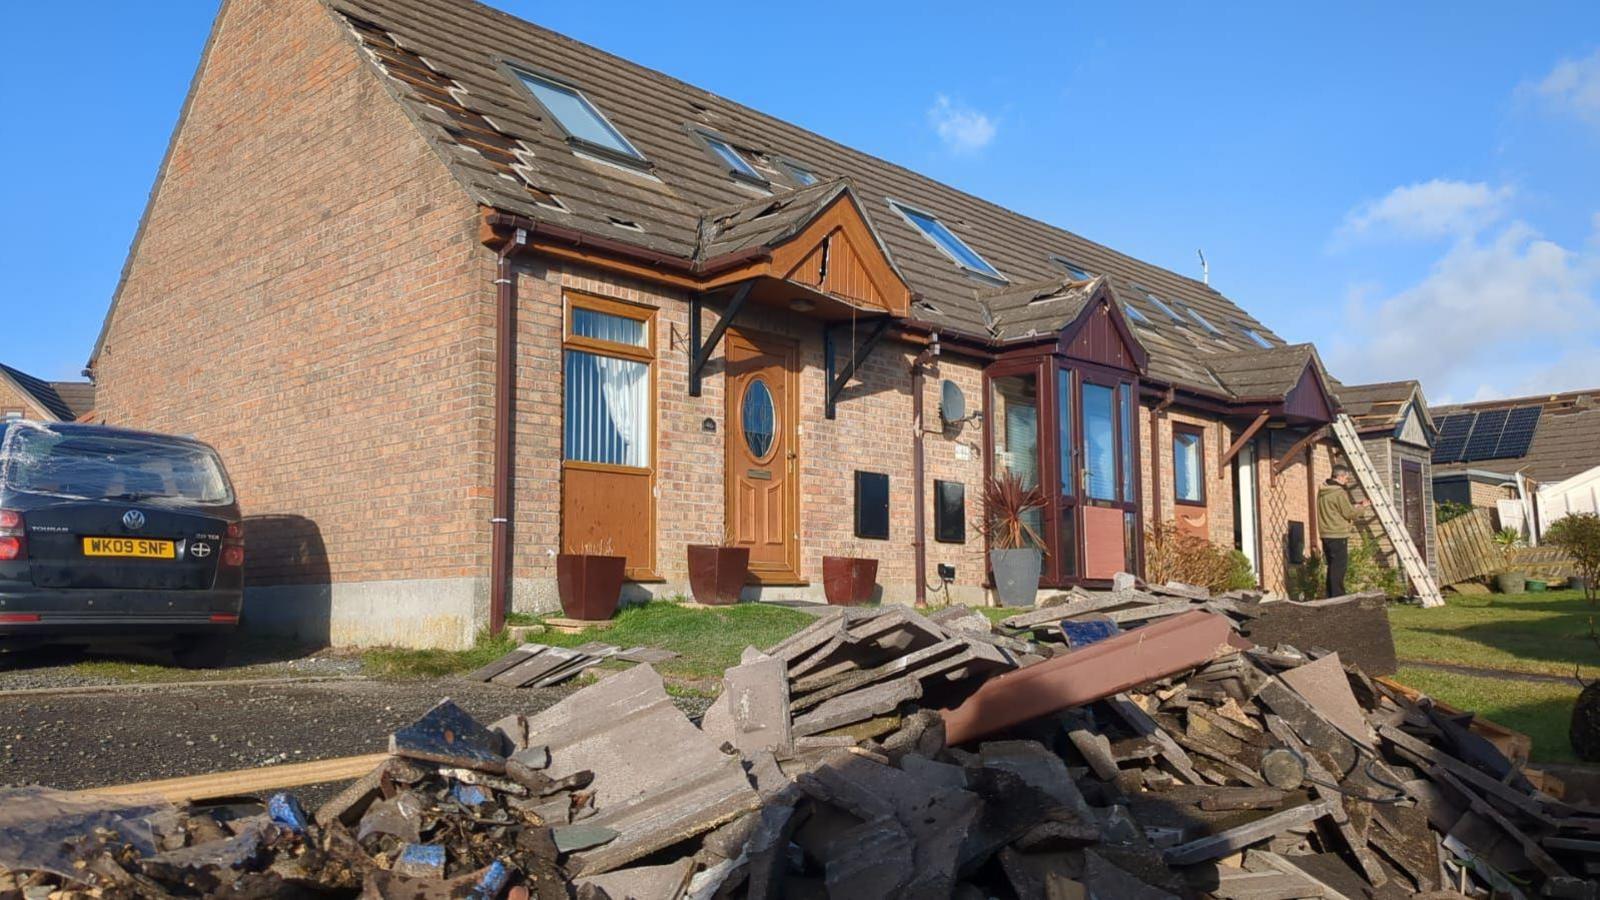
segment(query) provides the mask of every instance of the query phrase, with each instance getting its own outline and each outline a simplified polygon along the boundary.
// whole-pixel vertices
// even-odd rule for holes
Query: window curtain
[[[565,457],[572,460],[644,468],[649,466],[650,422],[648,388],[649,366],[645,363],[572,350],[567,352],[565,396]]]

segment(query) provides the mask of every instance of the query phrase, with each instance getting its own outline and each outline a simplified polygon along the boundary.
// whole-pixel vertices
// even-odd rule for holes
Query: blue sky
[[[1302,4],[878,4],[819,2],[722,8],[659,4],[496,2],[502,8],[1176,271],[1198,275],[1197,247],[1210,258],[1213,284],[1290,340],[1315,340],[1336,377],[1352,381],[1421,376],[1433,402],[1600,386],[1600,4],[1365,4],[1322,10]],[[27,4],[10,11],[1,41],[14,73],[0,88],[9,115],[0,149],[1,360],[45,377],[73,377],[87,359],[215,10],[211,2],[83,3]]]

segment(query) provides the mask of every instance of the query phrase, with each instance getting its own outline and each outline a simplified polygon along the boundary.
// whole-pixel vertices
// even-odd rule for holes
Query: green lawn
[[[1535,762],[1578,762],[1571,749],[1568,733],[1572,707],[1580,690],[1576,682],[1536,682],[1465,676],[1452,672],[1402,665],[1395,679],[1460,709],[1473,711],[1483,718],[1529,735],[1532,740],[1532,757]]]
[[[1535,761],[1573,762],[1568,733],[1572,705],[1581,688],[1572,678],[1576,665],[1586,679],[1600,676],[1600,647],[1590,636],[1592,618],[1600,623],[1600,610],[1590,606],[1578,590],[1541,593],[1449,596],[1445,608],[1424,609],[1418,606],[1391,606],[1389,615],[1401,667],[1396,679],[1442,701],[1531,736]],[[1507,672],[1506,677],[1476,676],[1412,665],[1419,662],[1445,663]],[[1514,677],[1523,672],[1564,677],[1560,682],[1527,681]]]
[[[596,640],[621,647],[648,646],[676,651],[679,658],[656,665],[674,690],[691,693],[717,689],[708,682],[719,678],[725,668],[737,664],[746,646],[765,649],[816,620],[811,615],[776,605],[748,603],[717,609],[693,609],[671,602],[654,602],[622,609],[609,629],[587,629],[575,635],[549,631],[529,637],[529,641],[570,648]],[[435,677],[472,671],[511,651],[517,644],[505,637],[484,637],[469,651],[382,649],[364,653],[364,670],[380,677]]]
[[[1600,645],[1590,638],[1591,617],[1600,623],[1600,609],[1590,606],[1576,590],[1515,595],[1450,596],[1444,608],[1425,609],[1418,606],[1393,606],[1389,613],[1399,659],[1450,663],[1512,671],[1572,676],[1575,664],[1582,667],[1587,678],[1600,673]]]

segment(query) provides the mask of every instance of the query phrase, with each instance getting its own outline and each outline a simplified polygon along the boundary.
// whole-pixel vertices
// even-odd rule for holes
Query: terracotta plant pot
[[[688,545],[687,553],[690,586],[694,600],[703,605],[732,605],[738,602],[748,574],[749,548],[712,545]]]
[[[625,575],[626,557],[578,554],[559,554],[557,560],[558,592],[563,611],[567,617],[578,620],[597,621],[610,619],[616,612]]]
[[[875,589],[878,559],[823,556],[824,592],[829,605],[856,606],[866,604],[872,597]]]

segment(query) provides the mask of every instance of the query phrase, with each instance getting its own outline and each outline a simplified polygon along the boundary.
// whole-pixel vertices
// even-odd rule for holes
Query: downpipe
[[[517,293],[513,257],[527,245],[528,234],[525,228],[516,228],[497,250],[496,285],[496,349],[494,403],[494,436],[493,494],[489,626],[491,633],[497,634],[505,627],[511,569],[509,532],[511,515],[511,478],[514,423],[513,419],[515,384],[515,336]]]

